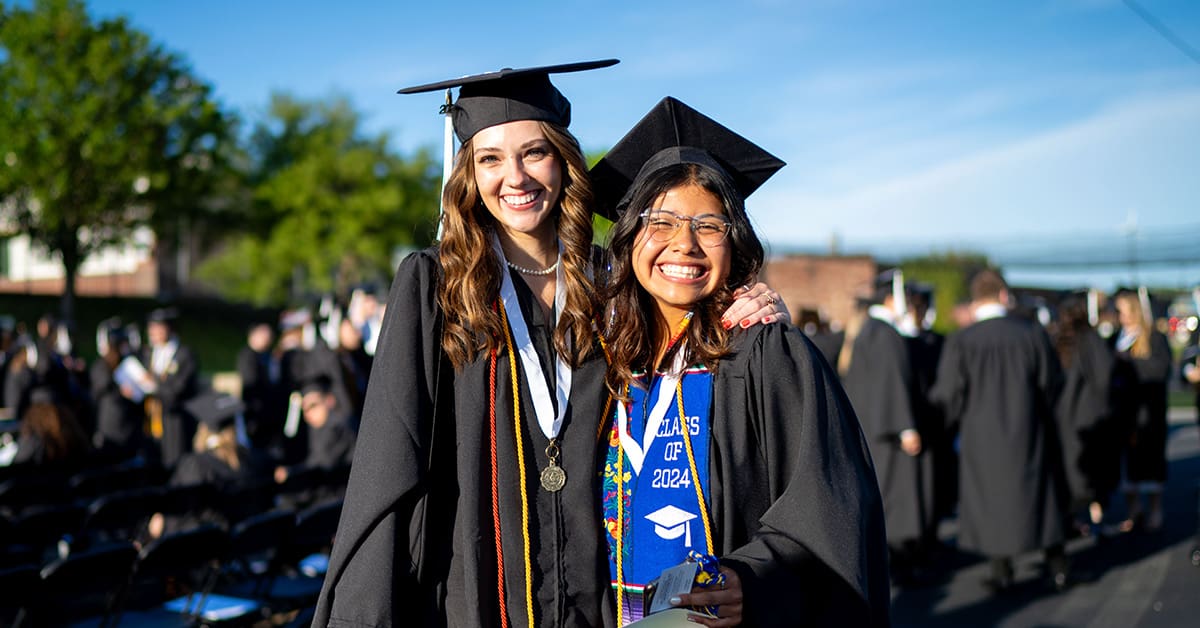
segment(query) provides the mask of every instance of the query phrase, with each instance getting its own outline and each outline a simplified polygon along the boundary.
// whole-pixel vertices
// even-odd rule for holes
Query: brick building
[[[803,310],[816,311],[822,319],[839,329],[854,312],[856,296],[871,288],[878,272],[878,265],[873,257],[865,255],[840,256],[803,254],[777,257],[767,261],[762,275],[763,281],[779,292],[796,322],[800,320]]]

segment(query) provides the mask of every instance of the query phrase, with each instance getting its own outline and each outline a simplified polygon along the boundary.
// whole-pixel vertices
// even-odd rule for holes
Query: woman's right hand
[[[740,625],[743,618],[743,593],[740,580],[735,571],[722,565],[719,569],[726,579],[723,588],[708,587],[706,588],[694,587],[691,592],[669,600],[673,607],[707,607],[716,606],[718,611],[716,619],[694,614],[688,616],[689,621],[714,628],[726,628]]]

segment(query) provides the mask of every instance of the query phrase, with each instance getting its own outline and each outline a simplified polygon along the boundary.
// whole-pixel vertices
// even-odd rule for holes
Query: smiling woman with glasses
[[[673,239],[685,223],[689,224],[690,229],[700,243],[705,246],[712,247],[722,245],[730,229],[732,223],[720,216],[708,214],[693,217],[680,215],[667,210],[655,209],[648,209],[638,214],[650,236],[656,241],[667,241]]]
[[[777,324],[735,329],[720,319],[736,288],[752,280],[763,264],[764,250],[748,219],[744,199],[784,164],[772,155],[677,100],[666,98],[592,169],[599,194],[615,200],[617,218],[610,232],[610,275],[604,288],[606,348],[610,359],[606,382],[616,403],[604,427],[602,521],[619,624],[625,625],[665,606],[687,621],[708,626],[887,626],[890,601],[882,504],[867,444],[851,405],[833,372],[801,330]],[[668,584],[679,571],[685,573],[682,587]]]

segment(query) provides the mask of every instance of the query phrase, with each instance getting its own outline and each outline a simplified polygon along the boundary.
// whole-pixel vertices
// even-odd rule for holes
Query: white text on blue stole
[[[687,370],[681,381],[685,417],[680,418],[678,400],[674,390],[661,392],[670,395],[671,401],[663,416],[652,437],[647,432],[648,402],[652,408],[659,395],[663,377],[655,378],[654,388],[647,393],[635,388],[631,392],[633,399],[629,421],[630,435],[642,435],[643,448],[648,443],[640,472],[627,464],[632,476],[628,489],[630,497],[628,562],[624,565],[624,578],[628,584],[643,585],[658,577],[664,569],[684,562],[690,550],[706,552],[705,527],[697,497],[695,483],[699,483],[703,495],[708,496],[708,470],[712,374],[702,367]],[[690,442],[698,477],[693,478],[684,434]],[[615,581],[615,563],[612,567]]]

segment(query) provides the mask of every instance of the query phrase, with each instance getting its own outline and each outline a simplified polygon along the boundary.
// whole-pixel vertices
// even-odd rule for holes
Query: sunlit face
[[[562,187],[562,162],[537,121],[524,120],[505,123],[485,128],[472,137],[475,180],[483,202],[500,227],[507,233],[553,237],[553,222],[548,220],[557,204]]]
[[[327,395],[316,391],[305,394],[302,398],[302,410],[305,421],[314,428],[319,428],[323,426],[328,419],[331,404]]]
[[[247,341],[248,345],[253,351],[261,353],[269,350],[273,339],[273,329],[268,325],[260,324],[254,326],[249,332]]]
[[[1129,328],[1135,328],[1140,326],[1141,318],[1140,307],[1130,298],[1121,297],[1115,300],[1115,304],[1118,314],[1119,321],[1122,327]]]
[[[633,271],[640,284],[656,301],[660,311],[669,323],[675,323],[698,302],[714,294],[723,286],[729,275],[731,266],[730,242],[728,238],[715,246],[702,243],[687,221],[669,240],[661,241],[651,237],[644,218],[633,249]],[[715,195],[700,186],[690,184],[671,189],[656,200],[651,209],[668,211],[682,217],[696,218],[707,215],[727,219],[723,205]]]
[[[349,350],[356,350],[362,345],[362,334],[349,319],[343,319],[340,324],[338,332],[339,338],[339,346]]]
[[[156,321],[152,321],[147,324],[147,339],[152,346],[161,346],[167,344],[170,334],[170,328],[164,323]]]

